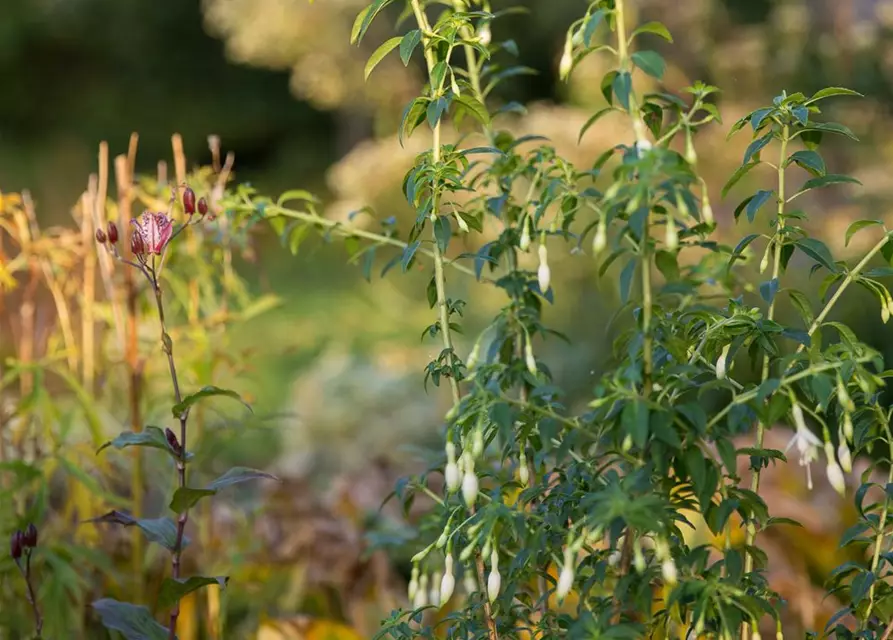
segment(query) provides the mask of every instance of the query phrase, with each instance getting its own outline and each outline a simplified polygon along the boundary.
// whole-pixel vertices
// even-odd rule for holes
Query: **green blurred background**
[[[422,68],[390,56],[364,84],[364,59],[391,33],[398,10],[384,14],[360,46],[349,45],[350,26],[363,0],[2,0],[0,16],[0,191],[32,190],[42,224],[64,224],[95,166],[99,141],[108,141],[112,154],[125,153],[131,131],[141,135],[136,170],[154,175],[157,160],[170,158],[170,135],[181,132],[191,166],[210,162],[206,136],[215,133],[236,156],[236,179],[273,196],[298,187],[321,195],[327,216],[341,218],[369,204],[381,218],[409,219],[399,184],[414,155],[428,144],[422,127],[402,150],[394,135],[404,105],[421,89]],[[364,282],[338,245],[315,241],[293,257],[272,238],[265,238],[256,264],[238,265],[256,291],[274,291],[286,300],[281,308],[236,333],[236,342],[257,348],[250,383],[263,414],[278,416],[236,445],[241,462],[272,469],[326,492],[338,481],[355,482],[375,464],[388,468],[378,492],[362,503],[372,510],[400,471],[412,468],[414,457],[402,445],[435,444],[446,397],[422,386],[422,371],[434,349],[417,338],[430,319],[424,295],[425,275],[392,273],[383,281]],[[811,226],[840,258],[855,258],[873,239],[867,235],[844,248],[843,231],[856,218],[890,219],[893,131],[893,2],[881,0],[643,0],[634,2],[633,21],[661,20],[675,36],[675,44],[652,44],[669,59],[665,88],[676,91],[697,79],[718,85],[725,124],[714,126],[695,140],[725,241],[732,244],[749,229],[731,220],[735,204],[754,190],[743,184],[724,202],[718,191],[740,161],[747,140],[723,141],[731,122],[784,90],[810,92],[833,84],[865,93],[866,99],[837,101],[826,115],[851,127],[862,141],[830,140],[825,153],[830,172],[855,174],[864,187],[831,189],[801,203],[811,215]],[[496,22],[493,40],[514,39],[520,51],[519,63],[536,72],[507,81],[494,96],[494,104],[516,101],[529,105],[527,114],[503,123],[510,129],[549,136],[561,151],[583,166],[626,134],[620,123],[606,119],[577,145],[578,128],[600,104],[601,59],[591,57],[566,85],[556,79],[566,27],[586,9],[582,0],[523,0],[528,11]],[[611,329],[606,323],[616,305],[611,277],[598,281],[590,258],[566,255],[554,261],[559,298],[546,320],[575,340],[575,347],[546,344],[544,355],[573,401],[583,401],[610,354]],[[837,313],[889,357],[893,344],[872,298],[855,293]],[[498,295],[478,284],[454,277],[451,295],[474,299],[462,347],[466,352],[483,321],[502,303]],[[810,561],[796,571],[816,577],[831,560]],[[789,275],[801,287],[816,289],[805,268]],[[817,524],[835,531],[844,515],[829,514]],[[773,178],[753,171],[748,185]]]

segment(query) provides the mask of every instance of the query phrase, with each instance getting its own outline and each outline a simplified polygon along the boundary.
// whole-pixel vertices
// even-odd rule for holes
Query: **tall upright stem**
[[[435,236],[433,244],[433,257],[435,273],[435,285],[439,315],[439,326],[444,348],[452,365],[455,355],[449,323],[449,312],[446,295],[443,254]],[[418,25],[423,34],[423,45],[429,78],[433,79],[436,62],[433,52],[429,45],[428,36],[432,29],[418,0],[411,0],[412,9]],[[432,164],[436,166],[441,162],[441,120],[438,120],[433,130],[432,143]],[[498,632],[489,601],[484,597],[483,604],[484,616],[490,640],[498,640]],[[452,371],[448,377],[454,406],[458,405],[461,399],[461,394],[458,381]],[[438,203],[438,186],[435,182],[432,186],[432,210],[430,216],[432,223],[437,220]],[[484,562],[480,553],[475,553],[475,562],[479,583],[484,586]],[[431,87],[432,93],[441,93],[446,75],[444,73],[439,87]]]
[[[182,400],[173,352],[172,340],[166,331],[162,292],[157,280],[153,274],[153,282],[156,302],[161,328],[161,336],[163,349],[167,356],[175,400],[178,405]],[[187,435],[187,413],[181,413],[179,417],[180,429],[179,440],[180,448],[179,457],[176,463],[178,487],[183,489],[186,485]],[[176,539],[172,555],[172,576],[175,580],[180,578],[182,547],[185,528],[188,521],[188,510],[184,510],[178,517]],[[170,612],[169,639],[173,640],[176,636],[176,629],[180,608],[178,601]]]
[[[786,198],[785,191],[785,164],[789,139],[789,128],[786,124],[782,129],[780,144],[779,160],[777,164],[777,182],[778,186],[776,230],[773,239],[773,263],[772,278],[777,284],[780,274],[784,233],[784,222]],[[746,546],[753,546],[756,536],[756,526],[751,520],[747,525],[746,540]],[[766,425],[761,420],[757,424],[756,447],[762,449],[763,445]],[[764,382],[768,379],[770,371],[770,356],[766,353],[763,359],[761,375],[761,381]],[[751,491],[758,494],[760,482],[760,468],[753,471],[751,482]],[[753,558],[751,554],[745,554],[744,571],[746,575],[753,570]],[[770,322],[774,319],[776,296],[769,303],[767,318]],[[748,640],[750,636],[750,628],[746,623],[742,625],[742,640]]]

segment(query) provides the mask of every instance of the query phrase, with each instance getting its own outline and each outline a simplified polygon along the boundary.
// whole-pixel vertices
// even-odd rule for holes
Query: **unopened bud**
[[[118,228],[115,222],[109,221],[107,225],[107,233],[108,241],[113,244],[117,243],[119,239],[119,233]]]
[[[463,581],[463,587],[467,594],[471,595],[478,591],[478,585],[477,580],[470,569],[466,569],[464,572]]]
[[[492,39],[492,35],[489,22],[483,24],[478,33],[479,43],[486,47],[489,45]]]
[[[713,225],[715,221],[713,211],[705,188],[704,190],[702,200],[702,217],[704,222],[710,225]]]
[[[528,250],[531,243],[531,236],[530,229],[531,223],[528,217],[525,216],[522,223],[522,230],[519,242],[519,246],[520,250],[525,252]]]
[[[695,165],[697,162],[697,154],[695,148],[693,144],[692,136],[690,130],[686,132],[685,141],[685,160],[691,165]]]
[[[100,244],[105,244],[107,241],[107,236],[105,232],[101,229],[97,229],[95,235],[96,241]]]
[[[556,589],[556,596],[560,602],[567,596],[573,586],[574,578],[573,560],[572,555],[569,550],[565,550],[564,555],[564,562],[559,577]]]
[[[179,442],[175,434],[170,428],[165,428],[165,435],[168,443],[173,451],[179,456],[181,452],[181,447]]]
[[[826,470],[826,474],[829,482],[834,489],[842,496],[846,494],[846,484],[842,469],[836,461],[829,461]]]
[[[22,538],[22,543],[25,548],[33,548],[37,546],[38,540],[38,531],[34,524],[30,523],[23,533]]]
[[[134,255],[139,256],[143,255],[145,252],[145,246],[141,236],[138,232],[134,231],[131,235],[131,250]]]
[[[768,246],[759,266],[759,271],[761,274],[765,272],[769,265],[769,249]]]
[[[852,472],[852,458],[851,453],[844,439],[842,439],[838,447],[837,453],[840,464],[844,472],[848,473]]]
[[[453,557],[448,553],[445,559],[445,571],[441,580],[439,605],[442,607],[449,601],[453,594],[455,587],[455,578],[453,572]]]
[[[501,588],[501,575],[498,569],[498,552],[494,549],[491,555],[491,570],[488,576],[487,585],[487,592],[489,601],[492,603],[497,599]]]
[[[646,561],[639,542],[637,539],[634,544],[634,548],[633,563],[635,568],[638,573],[643,573],[646,569]]]
[[[208,212],[208,204],[206,199],[203,197],[198,200],[197,205],[197,210],[200,215],[205,216]]]
[[[668,217],[666,227],[665,244],[668,250],[672,251],[678,248],[678,235],[675,222],[672,217]]]
[[[566,38],[566,40],[562,56],[559,65],[559,78],[562,80],[566,80],[570,74],[573,65],[572,38]]]
[[[470,229],[467,223],[464,218],[460,215],[456,215],[456,220],[459,227],[464,233],[468,233]],[[455,89],[458,90],[458,88],[456,85]]]
[[[539,262],[540,262],[537,274],[538,278],[538,282],[541,293],[545,294],[550,287],[551,273],[548,261],[547,249],[544,243],[539,245]]]
[[[429,597],[429,603],[435,606],[441,606],[441,597],[440,588],[443,576],[441,572],[438,571],[433,574],[431,581],[431,587]]]
[[[413,603],[414,608],[418,609],[424,607],[428,604],[427,594],[429,580],[427,574],[423,574],[420,578]]]
[[[196,193],[190,188],[186,186],[182,196],[183,207],[186,214],[191,216],[196,212]]]
[[[537,366],[535,357],[532,345],[532,341],[528,337],[525,342],[525,361],[528,371],[533,375],[537,375]]]
[[[838,378],[837,387],[837,395],[838,403],[843,407],[846,412],[851,412],[855,411],[855,406],[847,391],[846,387],[841,379]]]
[[[522,485],[526,487],[529,486],[530,474],[525,451],[522,449],[519,456],[519,479]]]
[[[473,469],[467,469],[462,480],[462,492],[463,498],[469,508],[473,507],[477,498],[479,490],[479,484],[476,474]]]
[[[14,561],[18,561],[22,555],[24,546],[23,543],[23,534],[19,529],[12,534],[10,542],[10,555]]]
[[[604,250],[607,244],[607,238],[606,223],[603,216],[599,221],[593,239],[593,243],[592,247],[593,253],[596,256]]]
[[[661,563],[661,570],[662,576],[665,582],[669,585],[675,585],[678,581],[677,567],[672,558],[668,558]]]
[[[891,316],[890,310],[885,305],[881,307],[881,318],[883,323],[886,324],[889,320]]]
[[[469,458],[469,463],[473,468],[473,459],[479,458],[483,454],[484,448],[484,440],[482,428],[479,426],[475,428],[472,437],[471,456]]]
[[[724,379],[727,374],[727,357],[732,343],[729,343],[724,346],[716,363],[716,379]]]
[[[444,471],[446,487],[449,493],[453,493],[459,489],[462,483],[462,478],[458,466],[455,462],[448,462]]]
[[[419,569],[417,566],[413,566],[411,575],[411,579],[409,583],[407,592],[408,598],[410,602],[414,601],[418,591],[419,585]]]
[[[441,549],[445,547],[447,543],[449,538],[448,531],[445,529],[441,534],[436,542],[436,548]]]
[[[752,629],[751,640],[761,640],[761,635],[759,632],[758,627],[755,623],[752,627]]]
[[[632,438],[629,434],[626,434],[623,440],[621,445],[621,449],[623,453],[628,453],[632,448],[633,443]]]
[[[842,429],[844,436],[848,442],[852,442],[854,433],[853,429],[853,425],[851,415],[848,411],[844,413],[843,427]]]

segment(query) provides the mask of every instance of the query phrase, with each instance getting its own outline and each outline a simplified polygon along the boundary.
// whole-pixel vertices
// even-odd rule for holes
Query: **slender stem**
[[[36,597],[31,580],[31,554],[33,550],[28,550],[24,568],[17,563],[19,569],[26,583],[26,596],[32,610],[35,621],[35,632],[37,640],[42,637],[43,619],[38,606]]]
[[[153,284],[161,328],[161,336],[163,349],[167,356],[175,400],[178,405],[182,399],[173,353],[172,341],[166,331],[162,292],[156,278],[153,277]],[[178,487],[183,489],[186,485],[187,439],[187,426],[188,414],[184,412],[179,415],[180,431],[179,439],[180,449],[180,456],[176,463]],[[180,578],[182,547],[185,528],[188,521],[188,510],[184,510],[178,517],[176,538],[172,556],[172,576],[175,580]],[[178,601],[170,612],[169,639],[174,640],[180,609]]]
[[[780,275],[783,241],[785,233],[784,228],[785,202],[785,170],[784,166],[789,138],[789,129],[787,125],[782,127],[777,178],[778,186],[776,231],[773,238],[774,248],[772,279],[777,283]],[[761,382],[765,382],[769,378],[770,368],[770,357],[768,353],[764,355],[761,376]],[[762,448],[765,434],[765,425],[761,419],[757,425],[756,448]],[[756,536],[756,527],[752,521],[747,523],[746,544],[752,546]],[[751,484],[751,490],[755,493],[759,493],[760,475],[760,469],[755,469],[752,475]],[[753,570],[753,558],[751,554],[746,554],[744,569],[745,575]],[[774,320],[776,296],[768,306],[767,318],[770,322]],[[750,636],[750,626],[742,623],[742,639],[747,640]]]
[[[879,565],[880,555],[883,542],[885,538],[885,528],[889,514],[890,502],[889,496],[885,496],[884,502],[878,523],[877,532],[871,565],[871,571],[874,575]],[[868,604],[860,628],[864,628],[864,625],[868,623],[875,603],[874,598],[875,593],[876,581],[873,581],[869,589],[868,598]],[[893,433],[891,433],[889,423],[884,415],[885,421],[885,430],[888,444],[890,448],[891,461],[893,461]],[[893,482],[893,462],[891,464],[888,475],[887,485]],[[883,637],[886,638],[893,632],[893,624],[892,622],[885,632]]]
[[[447,351],[450,363],[454,362],[455,355],[452,340],[446,295],[443,256],[436,238],[434,238],[432,254],[434,260],[435,284],[439,314],[439,322],[444,348]],[[427,35],[431,29],[419,0],[411,0],[412,9],[419,27],[423,34],[423,47],[428,70],[429,78],[433,78],[433,73],[436,62],[433,51],[429,44]],[[484,617],[490,640],[498,640],[497,627],[489,601],[484,597],[483,602]],[[441,119],[434,126],[432,145],[432,164],[436,166],[441,161]],[[455,375],[451,372],[449,379],[452,398],[454,406],[458,405],[461,399],[459,384]],[[479,582],[482,587],[486,584],[484,580],[484,562],[480,553],[475,553],[475,563]],[[436,180],[432,186],[432,204],[431,221],[437,220],[438,197]],[[431,87],[432,93],[441,92],[445,74],[439,87]]]

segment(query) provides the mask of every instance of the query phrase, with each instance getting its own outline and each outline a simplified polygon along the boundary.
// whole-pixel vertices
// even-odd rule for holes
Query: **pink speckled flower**
[[[132,245],[136,254],[153,254],[160,255],[172,237],[173,231],[173,222],[166,214],[146,211],[139,218],[131,221],[134,226]]]

